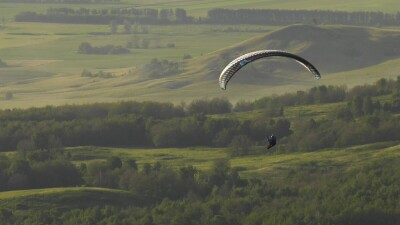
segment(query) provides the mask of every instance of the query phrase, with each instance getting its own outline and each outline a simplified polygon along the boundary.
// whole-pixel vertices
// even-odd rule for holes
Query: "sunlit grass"
[[[149,149],[123,148],[80,147],[70,148],[67,151],[71,153],[73,159],[76,164],[85,163],[95,160],[103,161],[112,156],[120,157],[122,160],[131,159],[136,160],[140,168],[145,163],[154,164],[156,161],[173,168],[177,168],[191,165],[201,170],[206,171],[211,169],[215,160],[225,158],[230,160],[231,167],[239,167],[242,171],[242,175],[247,176],[282,176],[282,172],[285,173],[291,169],[295,169],[300,165],[311,162],[318,162],[320,167],[330,167],[338,169],[350,169],[354,167],[358,167],[373,160],[388,157],[400,157],[400,147],[399,142],[384,142],[343,148],[333,148],[315,152],[303,152],[287,153],[279,152],[279,146],[270,150],[262,147],[256,147],[259,154],[240,157],[229,158],[229,149],[225,148],[209,148],[205,147],[187,148]]]
[[[105,193],[109,192],[110,193],[124,193],[126,192],[122,190],[110,189],[106,188],[88,187],[62,187],[60,188],[50,188],[38,189],[20,190],[12,191],[0,192],[0,200],[5,200],[14,198],[18,197],[22,197],[42,195],[57,194],[64,194],[67,192],[81,192],[86,191],[97,192],[101,193],[101,192]]]

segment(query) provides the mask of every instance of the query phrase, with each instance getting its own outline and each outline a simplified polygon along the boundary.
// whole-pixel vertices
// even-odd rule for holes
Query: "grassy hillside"
[[[392,59],[397,59],[400,54],[400,32],[397,30],[366,28],[343,26],[321,26],[293,25],[272,31],[264,35],[250,39],[217,52],[210,56],[208,65],[209,67],[223,65],[227,61],[247,52],[263,49],[283,49],[300,55],[304,57],[314,64],[323,74],[327,74],[354,70],[379,64]],[[254,64],[252,65],[263,72],[257,72],[271,76],[275,73],[290,68],[297,71],[302,67],[294,63],[289,63],[293,60],[275,60],[279,62],[269,62],[274,60],[269,60]],[[255,70],[250,70],[245,67],[248,73],[255,73]]]
[[[39,210],[43,209],[64,210],[79,208],[91,207],[103,205],[124,205],[135,204],[135,198],[127,191],[102,188],[71,187],[73,188],[55,188],[37,189],[13,191],[1,192],[0,195],[0,207],[6,207],[22,214],[23,214],[25,210]]]
[[[281,28],[253,26],[237,26],[235,32],[226,32],[225,26],[195,26],[191,25],[173,26],[151,26],[149,34],[140,34],[135,38],[151,40],[149,49],[132,49],[132,53],[127,55],[86,55],[77,53],[78,45],[86,40],[95,46],[110,44],[125,45],[128,40],[132,39],[132,35],[91,35],[90,32],[106,32],[110,29],[105,26],[41,24],[35,23],[19,23],[8,26],[0,34],[0,58],[10,66],[0,68],[1,94],[9,91],[14,94],[12,100],[0,102],[3,108],[38,106],[57,104],[115,101],[127,99],[167,101],[178,103],[182,101],[191,101],[196,98],[223,96],[235,101],[241,99],[253,99],[265,95],[277,94],[306,89],[317,84],[354,85],[373,82],[382,77],[397,77],[399,68],[398,57],[400,50],[400,32],[396,30],[337,26],[321,26],[317,27],[298,25]],[[283,49],[301,55],[308,59],[318,67],[323,75],[323,79],[317,83],[303,68],[293,61],[284,59],[271,59],[258,61],[240,71],[230,84],[228,92],[220,91],[216,82],[221,69],[232,59],[243,53],[261,48]],[[181,74],[154,79],[150,79],[143,68],[152,58],[165,59],[180,63]],[[116,77],[109,79],[80,77],[81,73],[85,68],[93,72],[103,71],[112,73]],[[168,43],[175,43],[175,48],[155,47],[156,43],[165,47]],[[190,54],[192,59],[182,60],[184,54]]]

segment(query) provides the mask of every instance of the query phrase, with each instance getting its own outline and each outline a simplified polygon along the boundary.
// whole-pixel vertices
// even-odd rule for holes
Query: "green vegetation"
[[[103,78],[112,78],[116,76],[111,73],[102,71],[96,72],[98,73],[93,73],[87,70],[83,70],[81,74],[81,77],[88,77],[92,78],[96,77]]]
[[[186,147],[193,146],[226,147],[231,144],[234,149],[244,144],[233,142],[235,136],[241,137],[246,146],[248,142],[263,143],[266,134],[274,133],[281,138],[281,151],[311,151],[332,147],[342,147],[361,144],[373,143],[377,141],[393,141],[399,138],[397,118],[396,113],[400,112],[399,92],[400,84],[400,76],[395,80],[380,79],[372,85],[357,86],[348,90],[344,87],[320,86],[304,91],[277,96],[260,98],[252,102],[239,102],[234,106],[228,99],[220,98],[193,100],[189,105],[168,103],[128,101],[117,103],[103,103],[83,105],[65,105],[67,106],[7,110],[0,110],[1,129],[0,138],[0,152],[16,148],[27,140],[33,148],[46,149],[54,146],[54,142],[59,142],[68,147],[85,145],[106,146]],[[160,63],[157,59],[154,63]],[[160,65],[172,65],[168,63]]]
[[[268,224],[291,225],[392,225],[400,223],[400,131],[400,57],[399,2],[394,0],[335,1],[251,0],[244,1],[184,0],[174,1],[154,0],[0,0],[0,225],[65,225],[108,225],[196,225],[255,225]],[[301,66],[281,58],[254,62],[241,70],[231,82],[228,91],[220,91],[216,82],[221,69],[240,54],[264,48],[285,50],[301,55],[315,64],[322,74],[322,79],[316,83]],[[278,145],[266,151],[265,136],[272,133],[278,136]]]
[[[2,68],[2,79],[6,79],[6,89],[14,93],[13,101],[2,102],[2,107],[7,108],[95,102],[129,100],[148,100],[180,102],[189,102],[196,98],[224,96],[233,102],[243,99],[252,100],[266,95],[281,94],[295,90],[304,90],[315,85],[315,81],[308,78],[309,74],[297,64],[280,60],[264,60],[262,64],[258,62],[239,71],[238,79],[233,79],[228,92],[221,92],[214,83],[220,71],[226,63],[237,55],[260,48],[282,48],[301,55],[313,62],[323,72],[321,81],[325,85],[346,85],[350,88],[355,85],[374,82],[378,77],[397,78],[398,58],[392,52],[399,52],[397,46],[400,39],[397,30],[334,26],[290,26],[268,33],[264,32],[277,28],[258,26],[234,26],[235,31],[226,31],[226,26],[204,25],[149,26],[148,34],[125,34],[121,32],[110,36],[108,26],[68,25],[59,26],[50,24],[14,23],[6,27],[4,32],[0,34],[0,53],[9,66]],[[83,40],[96,48],[109,45],[131,47],[128,54],[114,55],[96,55],[78,54],[78,49]],[[146,64],[150,64],[155,57],[159,60],[179,63],[179,69],[167,76],[158,76],[154,79],[143,79],[148,77]],[[103,79],[95,80],[82,79],[80,75],[84,69],[91,71],[103,70],[116,76],[112,83]],[[362,61],[348,54],[348,46],[353,46],[355,52],[367,56]],[[324,44],[314,36],[321,36],[325,38]],[[144,40],[148,41],[148,48],[141,47]],[[355,44],[349,36],[360,38]],[[191,58],[185,60],[181,58],[189,53]],[[173,42],[175,47],[164,47]],[[321,56],[318,52],[331,52]],[[293,36],[293,41],[284,39]],[[137,40],[138,49],[136,45],[133,40]],[[222,46],[228,46],[220,51]]]
[[[191,167],[178,167],[180,172],[175,175],[164,164],[175,165],[174,159],[152,164],[140,164],[135,176],[129,178],[135,180],[135,186],[129,186],[130,192],[101,188],[55,188],[4,192],[0,193],[0,204],[2,220],[5,224],[42,223],[50,224],[69,223],[89,224],[93,221],[106,224],[125,223],[147,224],[147,220],[156,225],[166,221],[175,221],[174,224],[198,224],[199,220],[209,224],[218,219],[230,224],[258,223],[274,221],[283,224],[312,223],[367,224],[395,224],[398,213],[399,198],[395,191],[398,190],[400,153],[398,143],[382,143],[309,153],[298,153],[243,157],[233,159],[228,165],[226,160],[211,161],[207,169],[208,173],[196,176],[196,187],[200,188],[181,198],[169,197],[150,205],[143,205],[150,200],[151,188],[138,192],[131,192],[140,188],[139,182],[146,182],[166,190],[167,186],[174,188],[173,181],[197,172]],[[209,176],[209,182],[216,182],[212,189],[207,190],[207,183],[202,183],[202,177]],[[135,150],[120,150],[114,149],[112,154],[131,153],[137,157]],[[234,174],[243,169],[247,179],[241,178]],[[210,151],[206,154],[198,155],[198,158],[208,157],[216,151]],[[121,169],[115,168],[112,176],[122,173]],[[168,185],[153,182],[160,182],[168,177]],[[104,166],[115,160],[108,160],[103,164],[96,164]],[[177,149],[170,152],[185,152],[185,149]],[[93,167],[96,163],[88,163],[88,170]],[[160,153],[164,150],[146,150]],[[108,176],[103,170],[103,180]],[[121,177],[126,184],[127,179]],[[143,159],[150,159],[147,155]],[[149,177],[143,176],[147,172]]]
[[[89,44],[91,43],[84,42],[80,44],[78,48],[78,53],[85,54],[98,54],[102,55],[107,54],[127,54],[131,52],[127,49],[121,46],[108,45],[99,47],[94,47]]]
[[[397,223],[399,198],[397,194],[400,177],[400,151],[397,114],[400,110],[398,102],[400,77],[396,80],[380,79],[372,85],[358,86],[348,90],[344,87],[320,86],[303,92],[263,98],[250,102],[241,102],[234,106],[225,99],[196,100],[187,105],[174,105],[170,103],[142,102],[107,103],[87,105],[6,110],[0,111],[0,119],[4,125],[0,138],[1,145],[9,149],[16,148],[16,152],[0,155],[0,189],[0,215],[5,224],[19,224],[102,223],[106,224],[127,223],[159,225],[165,222],[176,224],[240,224],[259,224],[272,222],[282,224],[366,224],[366,217],[369,224],[393,224]],[[269,151],[265,151],[264,136],[272,132],[278,135],[278,145]],[[128,147],[117,149],[116,145],[142,145],[148,148]],[[15,133],[32,135],[16,138]],[[277,104],[278,111],[262,109],[268,109]],[[189,148],[158,148],[173,147],[193,146]],[[83,145],[111,146],[109,148]]]

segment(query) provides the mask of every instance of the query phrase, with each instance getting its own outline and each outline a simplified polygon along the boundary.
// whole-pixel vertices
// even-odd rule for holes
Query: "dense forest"
[[[395,14],[377,12],[353,12],[322,10],[287,10],[265,9],[241,9],[237,10],[229,9],[215,9],[209,10],[206,17],[195,18],[188,15],[185,9],[180,8],[170,9],[140,8],[131,8],[95,9],[83,8],[75,9],[65,7],[61,8],[49,8],[45,14],[28,11],[22,12],[15,16],[15,21],[36,22],[65,23],[100,24],[108,24],[114,22],[121,24],[125,21],[142,24],[210,24],[246,24],[269,25],[275,25],[279,26],[299,23],[308,24],[336,24],[366,26],[396,26],[400,25],[400,11]]]

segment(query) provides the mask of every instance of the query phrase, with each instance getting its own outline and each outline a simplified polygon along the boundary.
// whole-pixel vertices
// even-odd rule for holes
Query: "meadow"
[[[72,157],[72,161],[77,164],[93,161],[103,161],[110,157],[115,156],[125,159],[134,159],[140,167],[147,163],[153,164],[159,162],[169,167],[177,169],[181,167],[192,166],[200,170],[205,171],[211,170],[214,161],[218,159],[230,158],[230,163],[231,168],[239,168],[243,177],[258,177],[263,176],[271,178],[276,176],[281,177],[286,175],[288,171],[311,164],[316,163],[316,169],[320,170],[328,168],[344,171],[348,170],[354,167],[361,167],[372,160],[376,160],[387,157],[400,158],[400,142],[382,142],[371,144],[354,146],[343,148],[333,148],[315,152],[306,152],[284,153],[280,152],[279,146],[273,149],[269,150],[263,147],[253,147],[256,154],[246,156],[229,158],[229,149],[225,148],[208,148],[204,147],[155,149],[129,148],[81,147],[66,148],[66,151],[70,153]]]
[[[1,76],[0,80],[3,86],[2,91],[12,91],[15,98],[11,101],[2,101],[2,107],[8,108],[71,103],[82,103],[82,98],[85,98],[83,102],[112,101],[135,97],[139,94],[152,96],[151,85],[157,89],[157,81],[143,83],[143,75],[140,68],[155,58],[162,60],[177,61],[184,64],[183,56],[187,54],[194,58],[217,50],[222,46],[242,41],[258,33],[274,29],[270,27],[241,27],[237,29],[255,29],[251,32],[242,32],[226,33],[223,26],[196,26],[190,25],[168,26],[150,26],[148,34],[129,35],[125,34],[107,35],[93,35],[89,33],[100,32],[109,32],[109,27],[105,25],[85,25],[25,23],[12,23],[0,32],[0,56],[10,67],[0,69]],[[151,43],[148,48],[132,49],[129,55],[85,55],[77,53],[79,45],[83,42],[89,42],[96,47],[109,44],[125,46],[130,39],[147,40]],[[118,77],[112,80],[83,78],[79,75],[85,68],[93,72],[103,71],[112,73]],[[158,93],[147,100],[156,100],[162,93]],[[174,44],[173,48],[165,47],[170,43]]]
[[[295,90],[304,90],[318,84],[331,85],[346,85],[350,87],[357,85],[374,82],[382,77],[393,78],[398,76],[398,59],[392,59],[367,67],[341,72],[325,72],[320,82],[303,79],[309,75],[303,69],[298,75],[292,71],[277,71],[269,79],[247,78],[246,83],[231,81],[230,91],[221,92],[216,84],[218,74],[214,64],[221,64],[221,55],[243,45],[248,46],[264,36],[279,27],[247,26],[239,25],[230,27],[215,25],[148,26],[148,34],[123,34],[121,30],[116,35],[99,35],[95,33],[107,33],[110,28],[105,25],[89,25],[22,23],[12,23],[0,32],[0,58],[9,65],[0,69],[2,88],[2,93],[13,92],[13,100],[1,101],[2,108],[24,108],[36,106],[118,101],[131,99],[136,100],[145,100],[168,101],[176,103],[192,101],[197,98],[225,97],[235,102],[242,99],[250,100],[272,94],[281,94]],[[121,55],[95,55],[77,54],[78,46],[83,42],[89,42],[94,46],[102,46],[110,44],[124,46],[132,39],[150,41],[149,47],[131,49],[131,54]],[[183,72],[177,75],[156,79],[150,79],[143,68],[154,58],[178,62]],[[85,69],[95,73],[101,71],[108,72],[116,76],[110,79],[81,77],[81,73]],[[302,48],[301,42],[298,46],[287,46],[294,49]],[[165,47],[171,43],[175,44],[173,48]],[[190,55],[191,59],[182,59],[186,55]],[[292,62],[286,62],[292,67]]]
[[[295,52],[301,52],[311,46],[320,46],[321,42],[317,40],[310,42],[304,41],[282,42],[278,45],[274,44],[276,40],[268,42],[258,40],[273,37],[273,31],[280,31],[281,27],[246,25],[147,25],[147,33],[125,34],[121,24],[115,34],[110,34],[110,25],[89,25],[13,22],[14,16],[28,8],[33,11],[43,13],[50,7],[60,7],[65,5],[59,4],[22,4],[0,3],[0,13],[4,19],[0,25],[0,59],[6,62],[8,66],[0,69],[0,80],[1,84],[0,99],[2,108],[26,108],[36,106],[91,103],[96,102],[112,102],[124,100],[159,101],[169,101],[177,104],[199,98],[225,97],[234,102],[244,99],[249,100],[272,94],[280,94],[297,90],[304,90],[323,82],[326,85],[346,85],[350,87],[361,84],[374,82],[381,77],[394,78],[398,75],[399,64],[397,58],[388,58],[383,61],[372,61],[369,65],[344,71],[323,71],[323,80],[317,84],[312,80],[306,80],[295,76],[308,76],[306,71],[277,70],[266,80],[248,78],[246,83],[232,82],[232,90],[228,92],[221,92],[216,84],[221,65],[226,61],[224,53],[235,57],[234,50],[243,46],[241,51],[251,50],[250,45],[271,48],[277,46]],[[235,9],[246,8],[343,10],[345,11],[370,10],[392,13],[398,3],[390,0],[377,3],[375,1],[351,2],[341,1],[318,3],[312,0],[295,3],[291,1],[207,1],[152,1],[144,3],[130,0],[115,4],[67,4],[71,8],[112,8],[117,7],[160,8],[184,8],[190,16],[206,16],[208,10],[215,8],[226,8]],[[77,54],[80,43],[87,42],[94,46],[116,45],[126,46],[129,41],[139,42],[148,41],[148,47],[130,48],[131,53],[122,55],[97,55]],[[180,73],[157,79],[149,78],[144,66],[155,58],[179,63]],[[115,75],[112,79],[80,77],[83,69],[95,73],[102,71]],[[371,34],[371,39],[377,39],[390,29],[386,28]],[[340,49],[350,44],[343,41],[333,48]],[[12,93],[12,99],[5,100],[4,93]],[[337,59],[341,52],[331,52]],[[341,29],[327,26],[326,30]],[[367,43],[357,48],[367,48]],[[393,32],[397,32],[398,28],[390,28]],[[349,33],[357,34],[356,30]],[[288,67],[294,66],[287,62]]]

